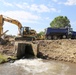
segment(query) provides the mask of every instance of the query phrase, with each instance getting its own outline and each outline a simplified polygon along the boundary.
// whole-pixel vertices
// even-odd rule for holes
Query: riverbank
[[[38,56],[46,59],[60,60],[58,61],[65,61],[69,62],[76,63],[76,40],[69,40],[71,39],[67,40],[63,39],[65,40],[48,40],[40,41],[39,46],[39,53],[41,53],[41,56]]]
[[[0,64],[8,62],[15,62],[13,61],[17,59],[17,58],[13,56],[11,56],[0,54]]]
[[[49,59],[63,61],[74,63],[76,63],[76,40],[72,40],[68,39],[70,40],[66,39],[62,39],[64,40],[44,40],[34,41],[33,43],[39,44],[38,45],[37,49],[38,47],[38,55],[36,55],[40,58],[44,59],[48,59],[49,61]],[[4,55],[2,56],[1,56],[0,60],[1,62],[3,58],[3,62],[6,61],[8,59],[12,59],[8,57],[12,57],[16,55],[15,54],[14,45],[10,44],[6,44],[8,45],[0,45],[0,51],[1,55]],[[5,57],[5,60],[4,59]]]
[[[4,45],[0,45],[0,64],[12,61],[18,59],[13,55],[15,55],[14,52],[14,45],[12,45],[8,43],[9,44]]]
[[[6,62],[7,62],[7,57],[4,55],[0,54],[0,64]]]

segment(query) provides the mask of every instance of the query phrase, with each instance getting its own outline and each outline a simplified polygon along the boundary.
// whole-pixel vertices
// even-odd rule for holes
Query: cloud
[[[72,5],[76,5],[76,0],[67,0],[64,2],[65,1],[55,0],[51,0],[54,2],[58,4],[70,5],[68,6]]]
[[[54,2],[58,2],[58,0],[51,0]]]
[[[19,4],[15,4],[16,6],[22,9],[23,9],[23,6]]]
[[[29,10],[28,9],[31,11],[34,11],[39,13],[50,12],[58,12],[60,10],[55,9],[57,8],[46,6],[48,5],[41,4],[37,5],[39,4],[31,4],[29,5],[28,3],[25,3],[21,4],[14,4],[19,8],[27,10],[25,9]]]
[[[33,4],[30,6],[30,8],[32,11],[43,12],[50,12],[50,9],[46,6],[43,4],[39,5]]]
[[[68,5],[76,5],[76,0],[68,0],[63,4]]]
[[[44,18],[47,20],[50,20],[50,18],[48,17]]]
[[[54,2],[58,4],[63,4],[63,2],[59,0],[51,0]]]
[[[49,8],[46,6],[42,4],[42,5],[39,6],[39,11],[42,12],[50,12],[50,8]]]
[[[13,6],[13,4],[5,1],[4,0],[0,0],[0,2],[1,2],[6,6]]]
[[[55,0],[51,0],[54,2],[58,4],[62,4],[71,6],[72,5],[76,5],[76,0],[67,0],[64,2],[65,1]]]
[[[4,5],[9,6],[13,6],[13,4],[6,2],[4,2]]]
[[[14,6],[16,6],[21,9],[30,9],[30,5],[28,3],[24,2],[25,3],[17,4],[19,3],[14,3]]]
[[[2,13],[0,10],[0,14],[2,14],[12,18],[14,18],[21,21],[22,22],[35,22],[33,21],[37,22],[36,21],[41,19],[41,17],[36,15],[29,12],[23,11],[5,11],[7,12],[2,11]]]
[[[29,0],[32,2],[34,2],[34,0]]]
[[[36,4],[29,4],[25,2],[21,3],[11,3],[7,2],[4,0],[0,0],[0,2],[1,2],[6,6],[12,6],[17,8],[17,7],[21,9],[32,11],[38,12],[38,13],[51,12],[58,12],[59,10],[58,11],[55,7],[51,7],[47,5],[43,4],[38,4],[40,5]],[[52,0],[56,2],[58,0]],[[33,1],[34,0],[32,0],[32,1]]]

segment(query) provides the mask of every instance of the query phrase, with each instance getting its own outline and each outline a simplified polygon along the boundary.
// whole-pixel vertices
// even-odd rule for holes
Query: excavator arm
[[[22,28],[22,24],[17,20],[7,17],[5,17],[2,15],[0,15],[0,38],[3,32],[3,27],[4,21],[14,24],[18,26],[19,32],[20,34],[20,29]]]
[[[29,39],[30,40],[35,39],[36,33],[36,31],[31,29],[30,27],[25,27],[27,26],[23,27],[22,25],[19,21],[8,17],[6,17],[2,15],[0,15],[0,39],[3,33],[4,35],[3,30],[3,25],[5,21],[16,25],[17,26],[18,26],[20,37],[16,37],[16,39],[21,39],[19,40],[23,39],[21,40],[26,39],[24,40]],[[6,33],[6,32],[5,31],[5,33]]]

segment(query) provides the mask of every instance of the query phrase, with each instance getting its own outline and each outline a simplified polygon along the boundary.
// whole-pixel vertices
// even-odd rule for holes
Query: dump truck
[[[74,31],[73,30],[71,27],[59,28],[53,28],[49,27],[45,29],[45,38],[50,40],[53,39],[70,39],[68,38],[72,39],[76,39],[76,32]]]

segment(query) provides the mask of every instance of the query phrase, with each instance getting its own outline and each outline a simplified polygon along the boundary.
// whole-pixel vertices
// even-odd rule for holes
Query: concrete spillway
[[[16,55],[18,59],[25,57],[25,58],[36,57],[37,55],[38,47],[37,49],[38,45],[37,44],[29,43],[18,43],[17,46],[18,44],[17,48],[17,52]]]

